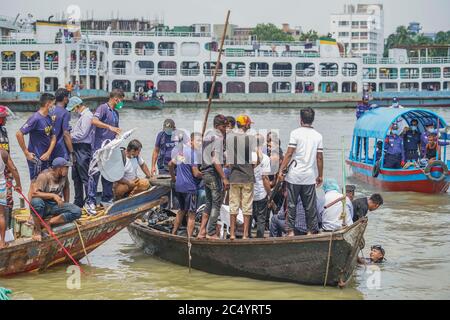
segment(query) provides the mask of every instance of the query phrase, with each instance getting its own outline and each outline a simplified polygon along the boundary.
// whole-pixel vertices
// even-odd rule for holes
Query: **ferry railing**
[[[380,74],[379,78],[382,79],[397,79],[398,77],[398,75],[396,74]]]
[[[338,70],[323,70],[319,72],[320,76],[327,77],[333,77],[338,75]]]
[[[47,70],[57,70],[59,66],[59,62],[45,62],[44,64],[44,68]]]
[[[211,38],[211,33],[207,32],[182,32],[160,31],[162,32],[154,31],[121,31],[91,30],[83,29],[81,33],[88,35],[98,35],[103,36],[103,35],[126,36],[146,36],[169,37],[206,37]]]
[[[367,74],[363,75],[363,79],[368,79],[372,80],[377,78],[377,75],[372,73]]]
[[[356,76],[357,74],[357,70],[353,70],[343,69],[342,72],[343,76]]]
[[[255,51],[247,51],[249,52],[243,51],[229,51],[225,50],[224,52],[224,56],[229,57],[255,57]]]
[[[138,68],[137,70],[136,68],[136,73],[142,75],[153,75],[154,73],[154,68]]]
[[[112,68],[112,73],[115,75],[124,75],[128,72],[126,72],[126,68]]]
[[[406,73],[400,73],[400,78],[403,79],[417,79],[419,78],[419,74],[417,73],[410,74]]]
[[[441,77],[441,73],[439,72],[433,72],[423,73],[422,71],[422,78],[427,79],[435,78],[439,78]]]
[[[40,62],[39,61],[36,61],[32,62],[20,62],[20,68],[23,70],[39,70],[40,66]]]
[[[158,54],[161,56],[175,56],[175,49],[158,49]]]
[[[279,57],[279,55],[276,51],[268,52],[263,51],[262,54],[263,57]]]
[[[96,69],[97,67],[97,62],[95,61],[91,61],[89,64],[89,69]]]
[[[113,48],[112,51],[114,55],[130,55],[131,51],[131,49],[129,48]]]
[[[301,77],[311,77],[315,75],[315,70],[296,70],[296,76]]]
[[[71,61],[70,64],[70,68],[71,70],[75,70],[76,68],[76,61]]]
[[[450,78],[450,71],[444,71],[443,73],[443,77],[446,78]]]
[[[268,76],[269,72],[269,70],[250,70],[250,76],[253,77],[264,77]]]
[[[292,76],[292,70],[273,70],[272,73],[273,76],[278,77],[288,77]]]
[[[136,55],[141,55],[148,56],[153,55],[155,50],[153,49],[146,49],[136,48],[135,51]]]
[[[204,75],[207,76],[213,76],[214,74],[215,69],[204,69],[203,72]],[[217,73],[218,77],[219,76],[223,74],[223,69],[219,69]]]
[[[158,69],[158,74],[160,75],[167,76],[171,76],[176,75],[177,71],[176,69]]]
[[[232,77],[240,77],[245,75],[245,70],[243,69],[239,69],[237,70],[227,70],[226,72],[227,76]]]
[[[87,67],[87,61],[80,61],[79,64],[79,69],[86,69]]]
[[[16,62],[2,62],[2,69],[3,71],[14,70],[16,69]]]
[[[198,76],[200,74],[200,70],[198,69],[181,69],[181,75],[186,76]]]

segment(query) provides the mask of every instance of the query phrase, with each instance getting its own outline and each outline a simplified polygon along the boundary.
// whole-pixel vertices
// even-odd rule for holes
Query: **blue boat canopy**
[[[364,113],[364,115],[357,120],[354,130],[354,136],[365,137],[380,139],[384,139],[389,132],[391,125],[395,122],[405,121],[408,126],[413,119],[417,119],[419,123],[419,129],[422,133],[425,129],[425,123],[432,121],[437,129],[438,120],[440,128],[446,127],[446,123],[444,119],[432,111],[421,109],[397,108],[390,108],[380,107]]]

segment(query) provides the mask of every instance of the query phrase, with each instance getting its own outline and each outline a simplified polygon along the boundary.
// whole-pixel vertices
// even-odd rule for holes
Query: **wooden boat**
[[[103,216],[92,218],[86,218],[79,227],[80,233],[78,231],[75,224],[71,223],[60,226],[52,229],[54,232],[73,257],[78,260],[84,257],[85,255],[80,237],[81,233],[87,253],[91,252],[127,226],[138,217],[146,212],[155,206],[160,204],[162,196],[167,193],[167,188],[161,187],[154,187],[148,191],[139,194],[116,202],[104,212]],[[57,264],[61,264],[70,262],[69,258],[65,255],[62,249],[52,237],[45,235],[41,241],[36,241],[29,238],[21,238],[9,243],[9,246],[0,250],[0,276],[9,276],[21,273],[35,271],[42,271]]]
[[[384,151],[380,159],[376,162],[376,145],[378,141],[382,142],[382,150],[384,150],[386,138],[393,123],[397,121],[400,129],[409,125],[413,119],[417,119],[419,123],[418,128],[420,132],[425,131],[425,122],[432,122],[435,128],[439,128],[441,142],[448,140],[448,128],[444,119],[432,111],[421,109],[393,108],[379,108],[365,113],[356,123],[354,130],[352,145],[349,157],[346,162],[350,167],[354,176],[362,181],[384,190],[391,191],[412,191],[426,193],[442,193],[448,190],[450,183],[450,176],[448,170],[450,163],[446,158],[446,146],[443,146],[442,159],[429,164],[425,167],[412,166],[407,169],[392,169],[384,167]],[[364,153],[363,151],[365,138],[368,142]],[[363,157],[355,155],[369,155]],[[358,139],[362,142],[357,143]]]
[[[150,99],[139,101],[140,100],[127,101],[126,105],[133,108],[137,109],[156,110],[162,109],[164,106],[165,102],[159,98],[148,98]]]
[[[277,238],[222,240],[191,239],[191,266],[196,269],[222,275],[241,276],[258,279],[292,282],[311,285],[323,285],[326,277],[328,257],[330,257],[326,284],[332,286],[345,286],[351,277],[357,263],[357,256],[367,223],[367,218],[363,218],[348,228],[332,233],[323,233],[316,235]],[[146,253],[176,264],[188,266],[189,262],[188,241],[186,237],[171,234],[158,230],[142,220],[138,219],[128,226],[129,233],[139,247],[143,248]]]

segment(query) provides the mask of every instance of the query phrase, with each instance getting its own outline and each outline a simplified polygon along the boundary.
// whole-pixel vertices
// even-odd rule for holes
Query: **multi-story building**
[[[354,56],[371,56],[381,58],[384,51],[384,19],[383,6],[380,4],[359,4],[355,5],[348,5],[344,6],[344,12],[339,14],[332,14],[330,17],[330,33],[337,41],[343,44],[346,54]]]

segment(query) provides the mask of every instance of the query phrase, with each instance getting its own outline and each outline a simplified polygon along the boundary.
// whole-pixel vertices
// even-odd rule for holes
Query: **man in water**
[[[40,98],[40,109],[32,115],[21,128],[17,131],[16,136],[18,143],[24,154],[27,160],[30,176],[30,180],[35,180],[40,172],[50,167],[50,158],[56,144],[56,136],[54,131],[52,119],[49,117],[50,109],[54,106],[55,98],[52,94],[47,93],[43,93]],[[28,148],[26,148],[24,135],[30,134]]]
[[[400,131],[397,123],[392,124],[390,134],[386,138],[384,152],[385,150],[384,161],[384,168],[399,169],[403,167],[405,163],[405,151],[403,143],[403,139],[400,135]]]
[[[413,162],[417,161],[419,159],[420,139],[421,135],[418,129],[418,119],[412,119],[410,127],[405,127],[402,134],[404,147],[405,151],[405,161],[408,162],[410,161]]]
[[[108,102],[101,105],[96,109],[92,119],[92,124],[95,128],[95,131],[93,147],[93,154],[102,147],[103,143],[107,140],[113,140],[121,133],[121,129],[119,127],[119,115],[118,111],[123,107],[124,92],[120,89],[113,89],[110,94]],[[100,176],[100,172],[98,172],[94,175],[89,177],[88,186],[88,195],[84,209],[91,215],[96,215],[96,203],[97,187]],[[113,183],[107,180],[102,177],[102,186],[103,188],[101,200],[105,207],[112,204],[113,194]]]
[[[385,252],[384,248],[380,245],[373,245],[372,247],[371,245],[371,250],[369,256],[369,258],[362,258],[358,257],[358,263],[361,264],[379,264],[384,262],[385,260]]]
[[[383,206],[383,199],[381,195],[379,194],[372,194],[369,198],[367,197],[356,199],[352,201],[353,209],[353,222],[355,222],[361,218],[366,216],[369,211],[374,211],[378,209],[382,204]]]
[[[65,158],[57,158],[53,160],[51,168],[45,170],[39,174],[35,183],[31,185],[30,190],[31,204],[42,219],[51,217],[48,223],[51,226],[71,222],[81,217],[81,208],[70,202],[70,188],[68,180],[68,169],[71,164]],[[34,226],[33,239],[41,241],[41,223],[32,209],[32,214],[34,221]]]
[[[51,160],[55,158],[60,157],[64,158],[68,160],[71,159],[73,162],[73,157],[74,155],[73,150],[72,139],[70,133],[70,113],[65,109],[69,101],[70,92],[63,88],[59,88],[55,93],[55,99],[56,103],[54,108],[50,113],[50,117],[52,118],[53,124],[54,129],[56,137],[56,144],[54,149],[52,153]]]

